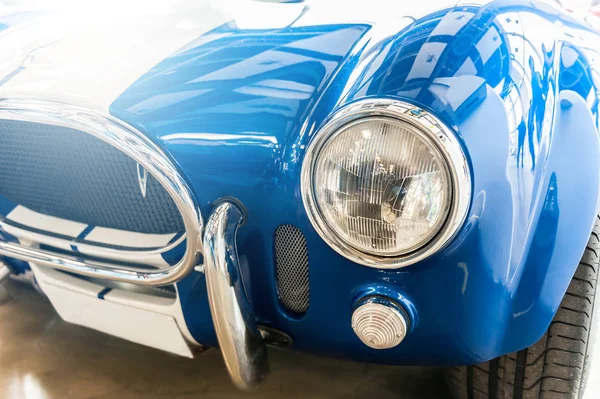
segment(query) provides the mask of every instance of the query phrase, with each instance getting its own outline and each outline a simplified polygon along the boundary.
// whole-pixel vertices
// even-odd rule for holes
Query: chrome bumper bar
[[[266,349],[258,329],[254,315],[247,301],[241,279],[236,243],[237,230],[242,221],[242,213],[236,205],[226,202],[215,208],[207,223],[204,238],[205,261],[204,265],[211,313],[217,336],[226,366],[235,385],[242,390],[252,390],[258,387],[269,373]]]
[[[86,260],[72,256],[55,253],[14,243],[0,241],[0,255],[56,269],[90,277],[144,285],[166,285],[180,280],[191,271],[196,263],[197,255],[194,255],[192,259],[166,270],[145,270],[132,267],[120,267],[115,263]]]
[[[54,102],[7,99],[0,99],[0,119],[40,123],[65,127],[93,136],[109,144],[136,161],[138,166],[144,169],[158,181],[170,196],[179,210],[185,227],[186,241],[186,252],[177,264],[167,269],[152,270],[110,262],[93,260],[40,249],[14,242],[0,242],[0,255],[80,275],[142,285],[165,285],[179,281],[197,265],[201,254],[204,253],[204,262],[209,302],[214,325],[226,365],[236,386],[245,390],[251,390],[259,386],[268,373],[266,350],[242,286],[236,244],[236,232],[242,220],[242,211],[232,202],[222,203],[214,209],[202,238],[203,220],[191,190],[168,156],[142,133],[109,115],[101,114],[96,111]],[[0,269],[0,277],[6,278],[4,269]]]
[[[237,230],[244,218],[238,206],[230,202],[224,202],[215,208],[208,221],[203,238],[204,258],[204,267],[210,308],[214,326],[226,366],[234,383],[238,388],[248,391],[257,388],[269,373],[266,348],[258,328],[255,317],[248,302],[241,279],[236,242]],[[39,266],[45,266],[82,275],[149,285],[158,285],[178,281],[190,271],[191,262],[185,267],[175,266],[165,271],[137,271],[124,268],[115,269],[115,264],[104,262],[83,260],[75,257],[34,248],[19,244],[0,241],[0,255],[34,263]],[[6,266],[0,263],[0,283],[11,273]]]

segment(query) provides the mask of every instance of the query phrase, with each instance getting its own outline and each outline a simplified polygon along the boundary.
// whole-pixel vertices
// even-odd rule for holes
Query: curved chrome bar
[[[9,220],[0,216],[0,228],[20,241],[30,243],[30,248],[37,248],[38,245],[47,245],[59,249],[69,248],[73,246],[77,247],[78,252],[72,255],[76,257],[81,254],[103,260],[109,265],[112,259],[118,264],[120,262],[135,265],[140,265],[140,270],[147,270],[151,269],[164,270],[169,269],[171,266],[165,263],[160,255],[169,251],[184,242],[186,238],[185,234],[163,247],[145,248],[129,248],[122,246],[117,248],[113,247],[109,244],[98,243],[84,239],[72,238],[65,238],[55,235],[51,232],[40,233],[40,231],[30,230],[25,226],[14,224]],[[155,261],[161,259],[159,265],[148,260],[151,259]],[[120,230],[120,234],[127,234],[128,232]],[[113,268],[117,267],[116,263],[111,265]],[[50,252],[50,254],[59,255],[63,255]]]
[[[154,271],[149,271],[141,267],[137,269],[133,266],[119,268],[113,263],[97,261],[90,261],[77,258],[73,256],[55,253],[48,251],[13,243],[0,241],[0,254],[12,258],[34,263],[41,266],[48,266],[56,269],[70,272],[81,275],[117,281],[127,281],[125,282],[147,285],[162,285],[170,283],[172,278],[176,281],[183,277],[176,274],[169,273],[173,269]]]
[[[83,275],[123,282],[147,285],[165,285],[178,281],[192,271],[197,264],[202,250],[202,238],[203,220],[190,189],[170,159],[150,140],[134,128],[111,116],[89,109],[55,102],[21,99],[0,99],[0,119],[32,122],[67,127],[95,137],[113,146],[134,160],[157,180],[172,198],[180,213],[186,230],[186,252],[177,264],[165,270],[151,270],[125,266],[115,263],[90,261],[60,253],[55,253],[13,243],[0,242],[0,255],[10,257]]]
[[[206,278],[210,308],[217,336],[226,366],[235,385],[242,390],[252,390],[258,387],[268,374],[268,364],[265,346],[261,338],[253,313],[248,304],[241,281],[236,242],[236,232],[242,220],[242,213],[238,207],[232,203],[226,201],[215,208],[207,223],[204,237],[205,259],[204,269]]]

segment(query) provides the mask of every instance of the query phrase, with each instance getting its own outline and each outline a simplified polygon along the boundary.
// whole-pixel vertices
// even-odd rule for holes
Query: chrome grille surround
[[[86,276],[117,281],[146,285],[166,285],[178,281],[190,272],[198,263],[202,249],[203,219],[189,187],[174,165],[159,147],[138,131],[112,116],[97,111],[62,103],[23,99],[0,99],[0,119],[16,121],[32,122],[69,128],[91,135],[111,145],[134,160],[156,179],[173,200],[183,220],[186,246],[185,253],[178,263],[168,269],[156,270],[140,267],[121,265],[117,262],[106,261],[88,261],[76,256],[72,256],[8,242],[0,242],[0,255],[14,258]]]
[[[310,297],[308,252],[307,247],[306,240],[302,232],[296,226],[286,224],[278,227],[275,232],[274,241],[276,270],[277,272],[277,289],[280,300],[285,307],[295,313],[300,314],[305,313],[309,307]]]

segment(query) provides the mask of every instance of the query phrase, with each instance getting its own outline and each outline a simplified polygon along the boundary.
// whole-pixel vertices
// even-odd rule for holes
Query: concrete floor
[[[371,398],[448,398],[439,370],[360,364],[271,349],[269,353],[273,372],[267,383],[257,393],[247,394],[239,392],[231,385],[218,350],[208,350],[193,360],[178,357],[138,345],[85,328],[63,322],[48,302],[29,286],[9,282],[6,288],[10,297],[0,308],[0,398],[10,399],[49,398],[221,398]]]

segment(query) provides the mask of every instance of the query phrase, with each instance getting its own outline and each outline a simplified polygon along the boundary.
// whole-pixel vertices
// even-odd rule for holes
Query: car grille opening
[[[37,212],[90,225],[149,234],[164,234],[184,231],[183,221],[173,200],[157,180],[148,173],[144,191],[142,184],[144,172],[133,159],[107,143],[87,133],[65,127],[24,121],[0,120],[0,194],[9,200]]]

